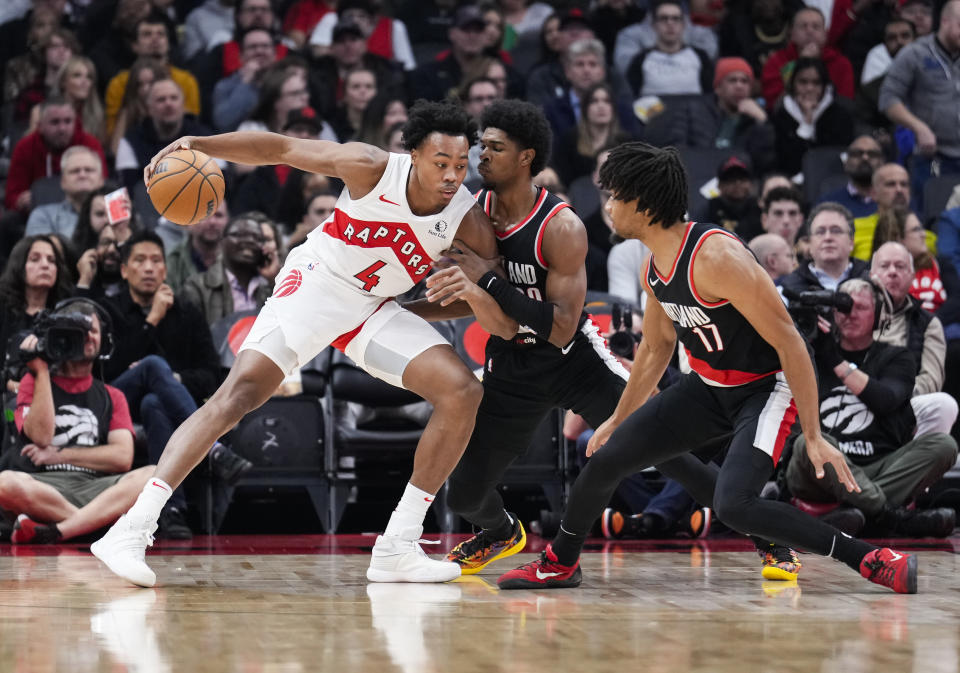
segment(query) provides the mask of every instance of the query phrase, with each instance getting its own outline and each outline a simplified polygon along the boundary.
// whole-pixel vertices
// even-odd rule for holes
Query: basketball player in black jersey
[[[675,149],[658,149],[642,143],[627,143],[614,149],[600,171],[601,183],[613,194],[607,205],[618,235],[642,240],[652,251],[642,280],[649,298],[643,324],[643,336],[627,386],[613,415],[599,427],[589,443],[587,454],[592,456],[574,484],[558,536],[537,559],[499,577],[500,589],[575,587],[582,581],[579,557],[585,537],[623,477],[675,457],[722,436],[733,435],[711,501],[721,520],[736,530],[836,558],[874,582],[906,594],[917,591],[917,557],[876,547],[848,536],[785,503],[759,499],[759,492],[774,469],[792,425],[798,418],[808,442],[806,450],[819,478],[832,469],[848,490],[859,490],[842,454],[824,440],[820,431],[816,382],[810,356],[768,275],[741,241],[715,225],[685,222],[687,184],[683,166]],[[650,397],[679,340],[694,371],[656,396]]]
[[[455,265],[428,278],[428,297],[444,307],[472,292],[491,293],[516,326],[513,338],[491,337],[487,343],[483,378],[484,394],[467,450],[449,480],[448,505],[481,531],[451,551],[447,559],[459,563],[463,574],[476,573],[492,561],[520,552],[525,544],[525,533],[518,518],[507,513],[496,487],[508,466],[526,450],[537,427],[550,410],[558,406],[572,409],[596,427],[609,416],[625,386],[628,373],[607,350],[594,325],[583,315],[587,281],[584,263],[588,246],[585,227],[567,203],[532,182],[531,176],[544,169],[550,152],[551,130],[539,108],[523,101],[497,101],[486,108],[480,121],[484,129],[479,170],[485,185],[476,198],[493,222],[506,279],[493,271],[493,261],[481,259],[465,246],[448,252]]]
[[[526,450],[543,417],[554,407],[574,410],[595,428],[614,413],[629,374],[612,356],[594,325],[583,312],[586,289],[585,260],[588,242],[584,225],[567,204],[531,180],[545,166],[550,150],[551,128],[538,108],[528,103],[513,100],[494,103],[483,111],[480,172],[486,185],[475,197],[493,222],[506,279],[493,272],[493,262],[481,259],[460,242],[460,249],[448,253],[457,265],[430,277],[428,297],[447,307],[469,293],[486,290],[495,297],[505,314],[517,322],[513,339],[491,337],[486,347],[483,383],[484,393],[474,430],[463,457],[449,479],[448,505],[481,531],[449,552],[447,559],[460,564],[462,574],[475,574],[492,562],[523,550],[526,535],[519,519],[507,513],[496,487],[509,465]],[[659,469],[688,487],[695,497],[711,498],[716,471],[685,454]],[[769,558],[770,568],[795,577],[800,564],[790,550],[785,550],[786,559]]]

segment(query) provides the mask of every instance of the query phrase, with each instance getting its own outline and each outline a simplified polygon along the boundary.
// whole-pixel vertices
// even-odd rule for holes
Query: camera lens
[[[627,359],[632,359],[635,341],[631,333],[624,331],[617,331],[610,335],[608,339],[609,348],[614,354]]]

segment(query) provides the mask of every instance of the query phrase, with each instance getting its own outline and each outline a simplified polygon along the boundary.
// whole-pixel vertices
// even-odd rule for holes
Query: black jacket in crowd
[[[172,370],[180,375],[182,382],[198,404],[214,392],[220,382],[219,357],[214,347],[209,327],[198,309],[190,304],[177,300],[156,327],[146,322],[146,312],[132,300],[129,291],[125,290],[117,296],[105,299],[104,303],[112,318],[115,349],[112,357],[105,362],[104,377],[108,382],[114,380],[133,363],[149,355],[157,355],[165,358]]]

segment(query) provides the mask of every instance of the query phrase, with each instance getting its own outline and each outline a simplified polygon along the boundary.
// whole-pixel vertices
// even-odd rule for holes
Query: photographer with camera
[[[813,344],[818,380],[821,424],[829,440],[842,451],[861,491],[848,492],[830,468],[824,478],[818,479],[808,458],[803,434],[797,438],[786,471],[787,486],[793,495],[812,502],[837,502],[847,506],[844,519],[870,523],[877,534],[946,537],[955,526],[955,511],[949,508],[909,510],[905,508],[917,494],[940,479],[956,460],[957,444],[949,435],[933,432],[914,439],[916,420],[910,401],[914,385],[915,367],[913,356],[904,348],[875,341],[873,336],[884,300],[882,290],[866,280],[856,278],[845,281],[838,290],[850,295],[853,304],[848,313],[834,311],[834,325],[820,316]]]
[[[261,226],[261,216],[255,213],[242,213],[232,218],[225,227],[221,241],[221,259],[204,272],[188,277],[181,291],[182,299],[200,308],[208,324],[212,325],[220,319],[237,311],[260,309],[273,292],[273,284],[260,275],[260,270],[269,262],[263,253],[264,238]]]
[[[18,516],[11,539],[14,544],[58,542],[94,531],[114,522],[134,501],[156,468],[151,465],[131,471],[134,453],[134,432],[124,394],[92,377],[95,362],[109,352],[109,335],[102,332],[104,310],[88,299],[76,298],[61,302],[52,314],[46,314],[37,321],[36,331],[21,342],[21,356],[29,372],[20,382],[15,419],[20,434],[18,464],[0,473],[0,508]]]

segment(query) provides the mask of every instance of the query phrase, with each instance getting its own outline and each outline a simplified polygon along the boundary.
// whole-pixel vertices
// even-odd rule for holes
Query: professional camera
[[[43,311],[37,317],[33,328],[27,332],[18,336],[21,342],[27,333],[34,333],[38,339],[35,351],[19,351],[19,341],[16,345],[21,364],[38,357],[51,364],[79,360],[83,358],[87,332],[93,328],[92,317],[79,312],[59,313]]]
[[[613,304],[611,311],[611,327],[612,331],[607,338],[609,348],[612,353],[628,360],[633,360],[635,347],[639,340],[632,330],[633,322],[633,312],[631,307],[618,304]]]
[[[800,333],[810,342],[815,338],[818,327],[817,322],[818,315],[823,317],[832,323],[832,313],[834,309],[844,314],[849,314],[853,307],[853,298],[847,293],[825,290],[808,290],[800,292],[784,287],[783,294],[789,301],[788,311],[794,319]]]

